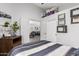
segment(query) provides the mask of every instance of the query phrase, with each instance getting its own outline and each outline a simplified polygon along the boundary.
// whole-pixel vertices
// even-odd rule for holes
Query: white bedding
[[[54,51],[46,55],[49,56],[64,56],[67,52],[67,50],[68,52],[71,47],[69,46],[62,46],[60,47]]]

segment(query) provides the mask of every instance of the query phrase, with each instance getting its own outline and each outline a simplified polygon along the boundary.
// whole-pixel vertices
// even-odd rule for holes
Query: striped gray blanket
[[[11,56],[70,56],[75,55],[72,53],[78,49],[68,46],[65,46],[61,44],[55,43],[53,43],[49,41],[42,40],[42,41],[34,43],[30,43],[17,46],[10,51],[8,55]]]

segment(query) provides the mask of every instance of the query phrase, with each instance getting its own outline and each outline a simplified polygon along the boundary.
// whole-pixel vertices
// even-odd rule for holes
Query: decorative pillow
[[[79,56],[79,48],[73,52],[71,56]]]

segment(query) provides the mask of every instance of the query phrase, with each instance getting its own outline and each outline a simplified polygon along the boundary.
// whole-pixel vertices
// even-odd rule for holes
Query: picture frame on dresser
[[[71,20],[71,24],[78,24],[79,22],[79,8],[75,8],[75,9],[70,10],[70,14]]]
[[[65,13],[61,14],[59,14],[58,17],[58,25],[60,26],[61,25],[65,25],[66,24],[65,17]]]
[[[57,33],[67,33],[67,25],[63,25],[65,26],[57,26]]]

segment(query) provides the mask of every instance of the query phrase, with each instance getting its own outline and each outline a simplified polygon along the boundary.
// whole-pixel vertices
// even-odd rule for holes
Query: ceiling
[[[79,3],[34,3],[35,5],[43,9],[44,10],[49,9],[47,8],[52,8],[57,7],[61,10],[59,11],[66,9],[73,7],[77,5],[79,5]]]

